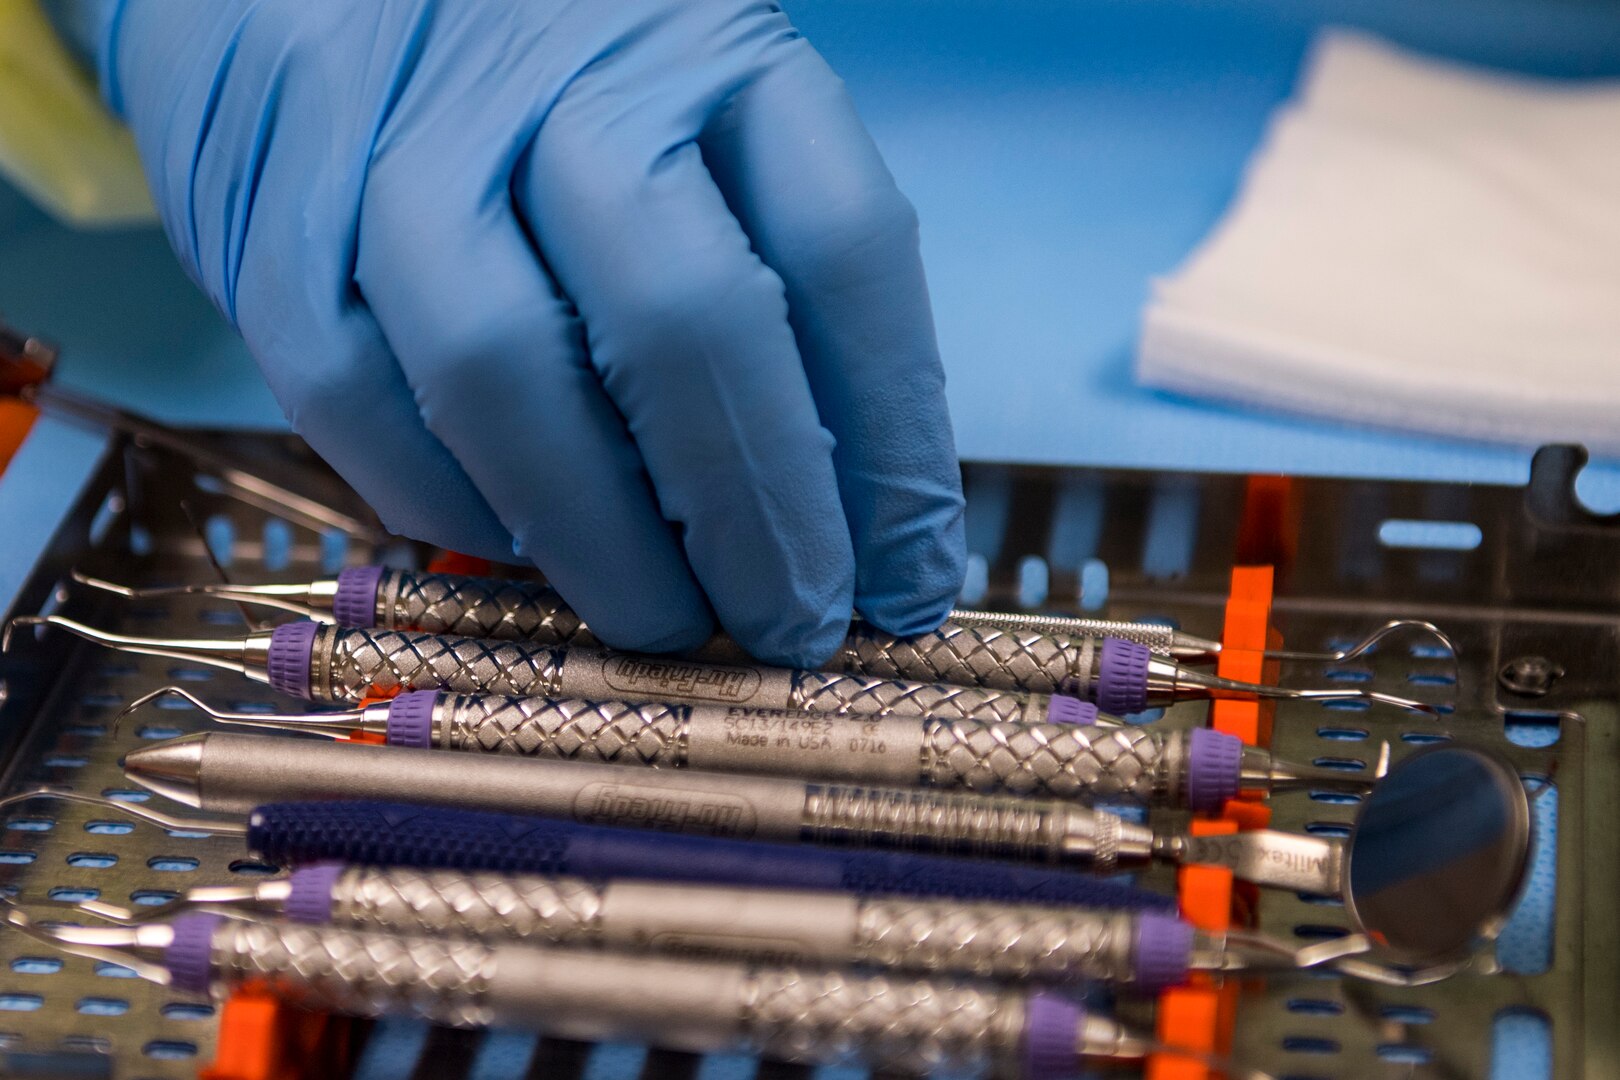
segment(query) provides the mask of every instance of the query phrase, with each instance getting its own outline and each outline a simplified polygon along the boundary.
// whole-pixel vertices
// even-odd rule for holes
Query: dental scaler
[[[125,715],[162,696],[179,696],[221,723],[344,738],[355,732],[382,737],[389,745],[662,768],[1034,796],[1087,803],[1115,800],[1199,810],[1215,809],[1242,790],[1270,792],[1307,788],[1365,793],[1387,769],[1387,747],[1373,774],[1290,765],[1228,734],[1208,729],[1170,730],[1154,726],[1097,726],[1095,706],[1073,701],[1074,722],[1055,724],[902,717],[847,717],[710,705],[679,705],[459,695],[420,690],[357,711],[296,716],[228,712],[211,707],[179,687],[165,687],[128,705]]]

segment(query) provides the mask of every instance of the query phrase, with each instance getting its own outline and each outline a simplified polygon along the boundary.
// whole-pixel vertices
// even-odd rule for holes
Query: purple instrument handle
[[[256,809],[249,819],[248,847],[264,859],[284,865],[333,860],[352,863],[603,878],[630,877],[666,880],[837,890],[864,896],[886,895],[964,899],[1168,912],[1175,908],[1172,898],[1084,874],[901,852],[819,850],[794,846],[653,833],[475,811],[432,809],[402,803],[350,802],[267,804]]]

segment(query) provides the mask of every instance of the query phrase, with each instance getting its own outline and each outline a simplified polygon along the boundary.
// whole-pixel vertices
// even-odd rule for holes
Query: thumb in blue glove
[[[102,51],[104,89],[134,130],[172,243],[189,273],[242,332],[294,427],[401,533],[490,558],[530,558],[609,643],[656,652],[698,646],[718,622],[761,659],[807,665],[827,658],[841,639],[853,608],[892,633],[920,632],[938,623],[960,587],[964,564],[959,480],[913,216],[836,78],[775,4],[738,0],[525,0],[122,0],[111,14]]]

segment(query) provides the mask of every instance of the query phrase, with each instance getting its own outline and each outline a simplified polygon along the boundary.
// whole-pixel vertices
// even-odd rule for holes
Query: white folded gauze
[[[1414,56],[1362,35],[1331,30],[1317,42],[1299,95],[1275,116],[1264,144],[1250,163],[1241,194],[1213,233],[1171,277],[1158,282],[1146,311],[1136,367],[1141,382],[1181,392],[1394,427],[1526,445],[1578,441],[1603,454],[1620,454],[1620,82],[1563,83],[1497,74]]]

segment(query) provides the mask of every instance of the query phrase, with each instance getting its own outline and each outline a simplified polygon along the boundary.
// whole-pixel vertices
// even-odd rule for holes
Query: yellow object
[[[149,222],[157,217],[131,136],[103,106],[92,80],[67,50],[34,0],[0,0],[0,172],[49,212],[65,223],[82,226],[117,226]]]

